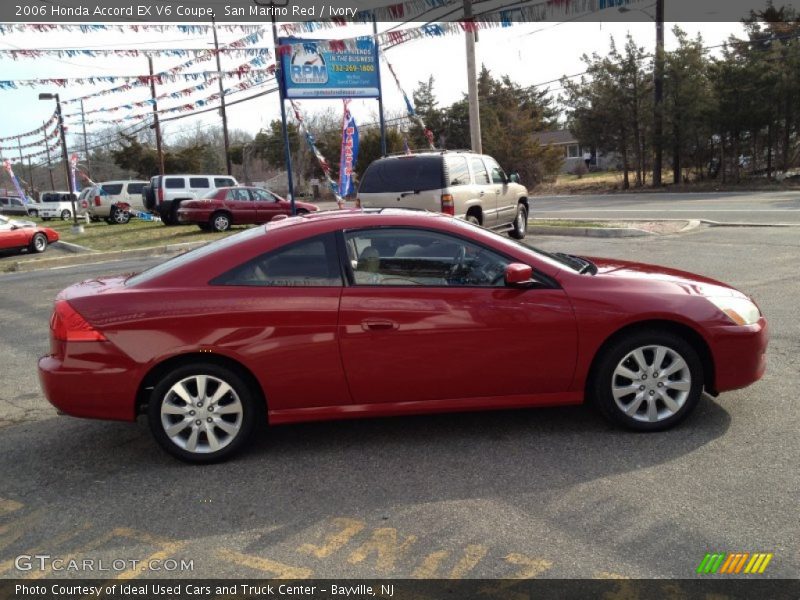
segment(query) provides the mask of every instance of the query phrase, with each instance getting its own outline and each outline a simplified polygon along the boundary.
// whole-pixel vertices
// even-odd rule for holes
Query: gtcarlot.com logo
[[[772,553],[707,553],[697,568],[696,573],[701,574],[763,574],[767,567],[773,557]]]
[[[115,559],[109,560],[100,558],[64,559],[45,554],[36,554],[34,555],[20,555],[15,558],[15,568],[19,571],[85,572],[108,572],[143,571],[170,572],[194,570],[194,561],[183,559],[148,560],[128,559]]]

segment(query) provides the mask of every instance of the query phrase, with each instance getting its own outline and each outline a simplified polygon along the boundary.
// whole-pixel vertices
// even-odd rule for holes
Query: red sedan
[[[16,220],[0,215],[0,250],[27,250],[32,253],[39,253],[44,252],[49,244],[59,240],[59,234],[53,229],[37,226],[34,222]]]
[[[680,271],[630,262],[541,252],[460,220],[430,213],[385,209],[377,212],[335,211],[280,220],[230,236],[135,275],[90,280],[64,289],[57,298],[51,324],[51,353],[39,360],[40,381],[51,404],[73,416],[131,421],[145,412],[156,439],[168,452],[192,462],[220,460],[241,448],[256,426],[311,420],[571,404],[590,399],[615,423],[636,430],[658,431],[677,424],[692,411],[704,390],[712,394],[747,386],[764,374],[768,325],[755,304],[744,294],[718,281]]]
[[[212,191],[202,199],[183,201],[177,213],[179,222],[183,224],[195,223],[204,231],[227,231],[232,225],[268,223],[277,215],[289,216],[291,212],[290,202],[264,188],[236,186],[219,188]],[[318,211],[318,206],[303,202],[296,202],[296,214],[304,214]]]

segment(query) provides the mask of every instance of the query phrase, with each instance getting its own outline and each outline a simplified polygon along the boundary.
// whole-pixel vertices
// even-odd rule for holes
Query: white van
[[[144,205],[147,210],[159,215],[165,225],[178,225],[177,211],[181,202],[185,200],[201,198],[208,194],[212,190],[223,187],[234,187],[239,185],[234,177],[226,175],[216,175],[189,174],[185,175],[168,175],[152,177],[149,184],[143,188]]]
[[[87,199],[89,205],[88,210],[91,217],[95,220],[103,219],[110,224],[125,224],[129,222],[131,217],[130,210],[139,211],[145,211],[142,191],[147,182],[139,180],[119,180],[100,183],[93,187]]]
[[[52,191],[41,193],[40,202],[35,209],[39,216],[45,221],[56,218],[63,220],[67,220],[72,219],[73,199],[76,211],[79,215],[85,212],[80,206],[77,196],[67,191]]]

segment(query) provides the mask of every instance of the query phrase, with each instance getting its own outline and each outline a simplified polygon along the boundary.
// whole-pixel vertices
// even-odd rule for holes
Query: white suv
[[[142,191],[147,182],[134,180],[120,180],[100,183],[93,187],[87,199],[89,205],[88,210],[91,217],[95,220],[103,219],[110,224],[125,224],[129,222],[131,217],[131,211],[144,211],[144,205]]]
[[[238,183],[234,177],[225,175],[169,175],[152,177],[149,184],[144,187],[143,194],[145,208],[159,215],[165,225],[178,225],[177,211],[181,202],[185,200],[201,198],[208,194],[213,189],[238,186]]]

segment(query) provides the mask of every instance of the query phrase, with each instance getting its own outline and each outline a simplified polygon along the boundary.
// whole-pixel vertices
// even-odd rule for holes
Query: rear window
[[[142,194],[143,188],[146,185],[143,183],[129,183],[126,191],[130,194]]]
[[[102,195],[119,195],[122,191],[123,184],[106,184],[102,185],[100,189]]]
[[[422,191],[440,189],[444,187],[443,159],[439,156],[410,156],[406,157],[378,160],[372,163],[365,172],[359,189],[360,193],[402,192],[407,191]]]
[[[182,189],[185,187],[184,178],[165,178],[164,183],[164,187],[167,189]]]
[[[209,188],[209,182],[208,178],[200,177],[194,177],[189,179],[189,187],[194,189],[199,188]]]

